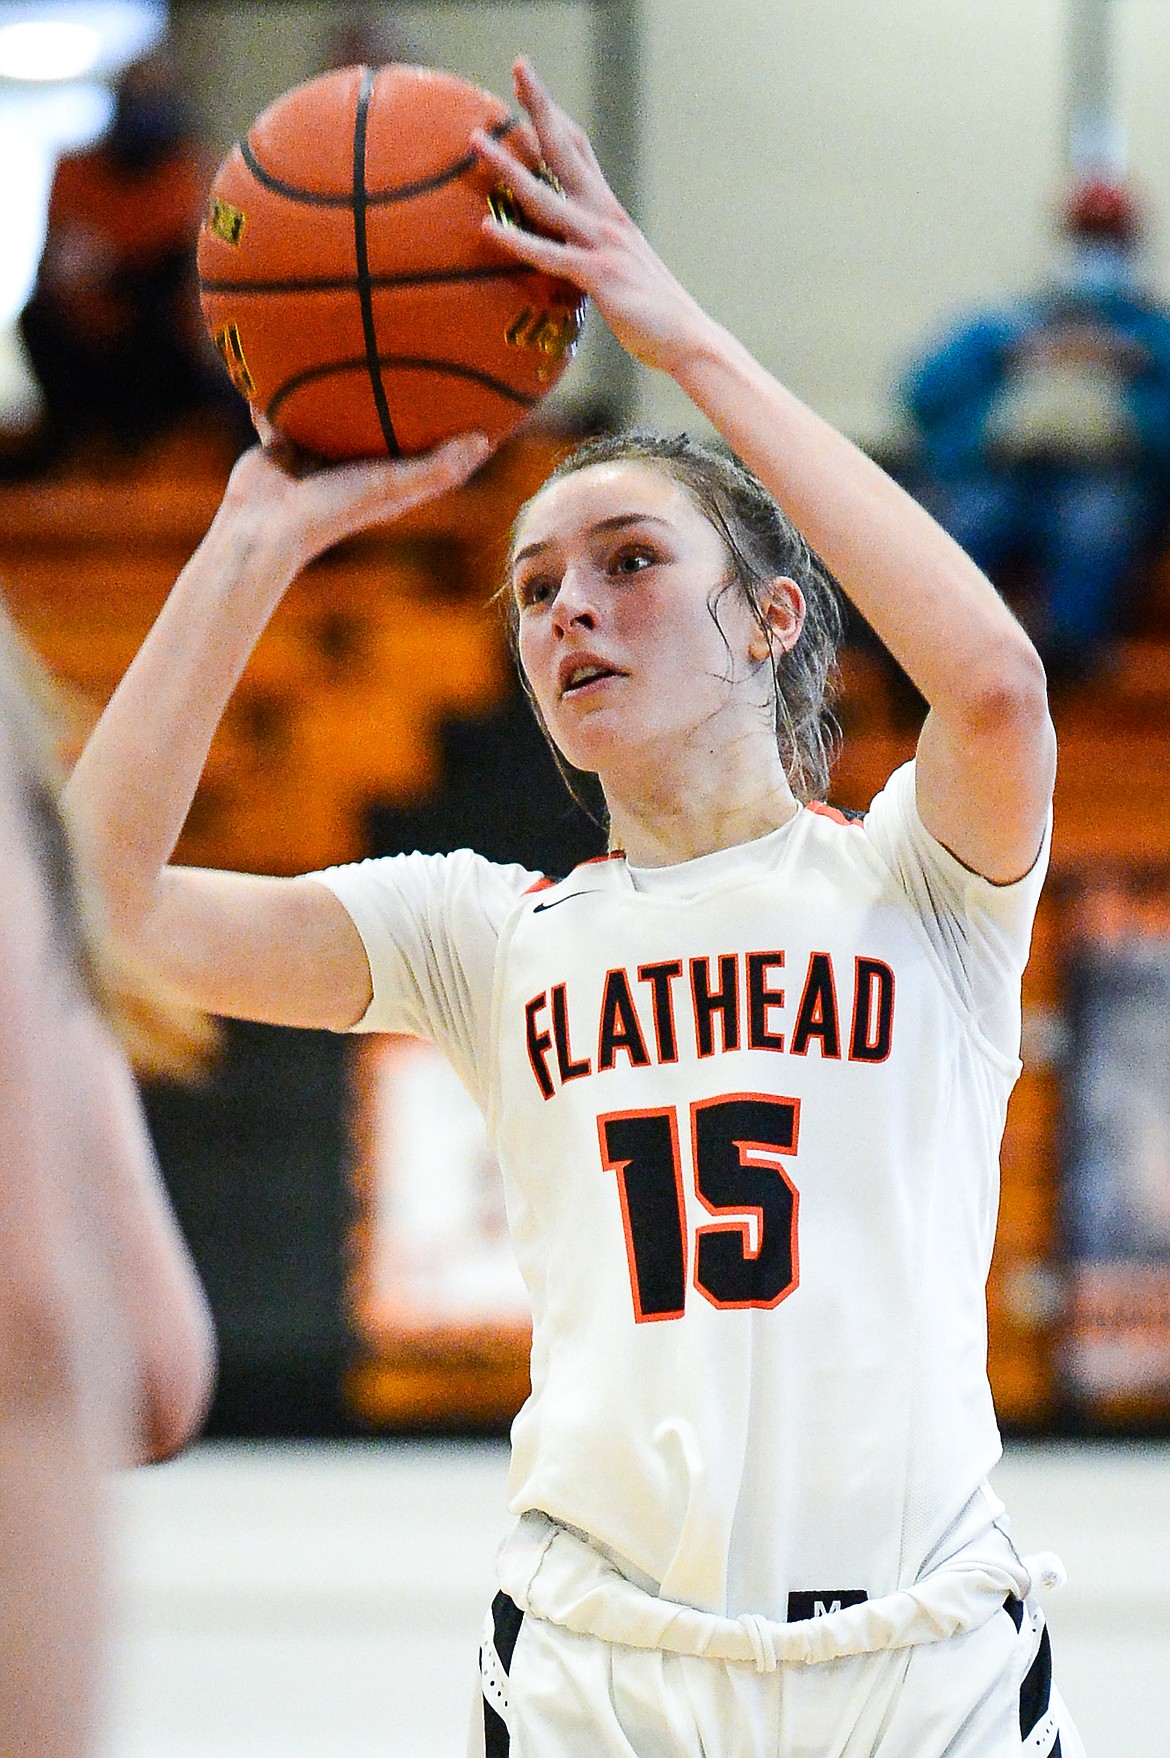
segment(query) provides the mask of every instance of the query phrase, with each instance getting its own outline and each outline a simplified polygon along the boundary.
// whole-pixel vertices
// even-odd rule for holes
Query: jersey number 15
[[[735,1094],[690,1105],[691,1158],[697,1198],[714,1220],[695,1229],[694,1286],[718,1308],[773,1308],[794,1290],[799,1278],[797,1227],[799,1197],[780,1160],[797,1152],[800,1104],[798,1099],[755,1094]],[[635,1318],[639,1322],[674,1319],[684,1316],[688,1261],[688,1236],[677,1110],[669,1108],[608,1113],[597,1118],[602,1164],[616,1174],[624,1226]]]

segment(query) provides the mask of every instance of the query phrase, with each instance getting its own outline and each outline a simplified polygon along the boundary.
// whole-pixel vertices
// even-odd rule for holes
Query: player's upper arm
[[[1046,825],[1055,775],[1056,747],[1041,661],[1021,629],[992,644],[980,667],[957,681],[953,693],[931,707],[919,739],[916,768],[916,796],[919,815],[927,830],[967,867],[998,884],[1013,882],[1029,871],[1039,853]]]
[[[157,970],[192,1003],[214,1013],[270,1023],[342,1030],[359,1021],[369,1004],[373,986],[363,942],[346,909],[327,887],[309,878],[280,879],[173,866],[162,878],[158,901],[145,930],[143,950]]]

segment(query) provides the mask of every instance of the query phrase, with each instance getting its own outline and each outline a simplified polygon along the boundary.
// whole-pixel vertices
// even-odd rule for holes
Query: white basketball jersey
[[[323,876],[352,912],[370,953],[376,997],[363,1026],[419,1030],[430,1002],[430,1030],[480,1093],[504,1174],[511,1230],[533,1308],[532,1394],[514,1424],[510,1505],[574,1527],[666,1598],[724,1615],[813,1616],[816,1596],[879,1596],[914,1580],[955,1526],[1000,1450],[987,1379],[984,1289],[995,1229],[998,1149],[1008,1096],[1018,1072],[1019,982],[1044,863],[1016,886],[995,887],[965,870],[920,826],[907,765],[857,825],[813,807],[760,841],[668,869],[638,873],[611,856],[504,904],[525,876],[503,869],[494,903],[471,905],[492,883],[466,864],[374,862]],[[490,963],[492,987],[488,1041],[483,972]]]

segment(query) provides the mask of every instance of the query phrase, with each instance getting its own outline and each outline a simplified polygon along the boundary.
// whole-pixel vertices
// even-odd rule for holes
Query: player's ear
[[[787,576],[776,576],[759,590],[757,601],[759,617],[764,627],[759,627],[749,643],[748,656],[755,661],[762,661],[771,655],[790,651],[799,638],[805,618],[805,601],[803,593],[797,583]]]

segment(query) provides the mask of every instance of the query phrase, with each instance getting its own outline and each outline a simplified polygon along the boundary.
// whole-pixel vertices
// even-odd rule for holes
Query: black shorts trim
[[[485,1699],[483,1704],[484,1720],[484,1740],[485,1758],[509,1758],[510,1748],[510,1736],[506,1725],[496,1711]]]
[[[1020,1696],[1020,1725],[1021,1741],[1025,1740],[1050,1709],[1052,1678],[1051,1644],[1046,1626],[1041,1632],[1039,1646],[1021,1687]]]
[[[509,1675],[515,1648],[524,1615],[507,1594],[501,1591],[494,1598],[491,1609],[493,1632],[492,1645],[504,1674]],[[484,1694],[483,1702],[485,1758],[510,1758],[510,1736],[506,1723]]]
[[[1052,1689],[1052,1660],[1050,1636],[1047,1627],[1041,1623],[1039,1641],[1019,1692],[1019,1722],[1021,1743],[1025,1742],[1051,1709]],[[1025,1614],[1025,1603],[1010,1594],[1005,1600],[1003,1609],[1007,1612],[1018,1632],[1022,1632]],[[1061,1740],[1058,1730],[1045,1758],[1062,1758]]]

